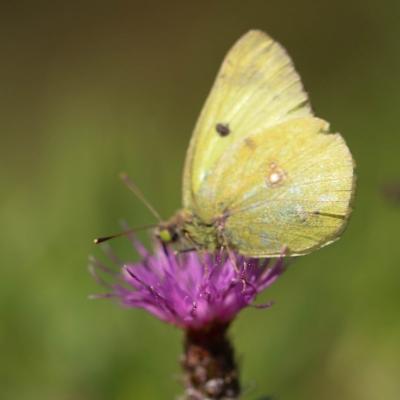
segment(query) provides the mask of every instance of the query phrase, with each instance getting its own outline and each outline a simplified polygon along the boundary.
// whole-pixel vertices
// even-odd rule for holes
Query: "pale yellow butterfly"
[[[284,48],[263,32],[253,30],[241,37],[226,56],[195,127],[186,157],[183,181],[183,209],[167,222],[160,224],[156,234],[165,242],[178,241],[188,247],[209,250],[228,248],[250,257],[278,257],[285,248],[285,255],[293,256],[306,254],[338,239],[348,220],[355,187],[354,166],[351,154],[340,133],[329,133],[329,123],[314,116],[302,84],[290,58]]]
[[[341,135],[329,132],[329,123],[314,116],[298,75],[290,58],[282,46],[261,31],[250,31],[241,38],[227,54],[194,130],[186,158],[183,182],[183,209],[166,224],[159,227],[159,236],[166,241],[179,237],[193,243],[195,247],[213,250],[226,246],[246,256],[257,257],[278,256],[285,247],[287,255],[302,255],[337,240],[345,226],[350,213],[355,184],[353,158]]]

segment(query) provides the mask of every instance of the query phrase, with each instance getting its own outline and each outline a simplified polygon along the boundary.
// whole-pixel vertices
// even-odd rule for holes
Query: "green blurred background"
[[[354,215],[341,241],[297,261],[278,283],[259,300],[276,299],[276,305],[269,311],[247,310],[236,321],[231,332],[240,360],[246,400],[272,394],[276,399],[373,400],[400,399],[400,248],[399,239],[400,205],[382,196],[382,184],[400,182],[399,135],[400,6],[398,0],[372,1],[228,1],[211,2],[85,2],[73,5],[66,2],[10,2],[1,6],[0,43],[1,218],[0,323],[0,390],[2,399],[112,400],[139,399],[171,399],[180,392],[178,359],[181,349],[181,332],[138,310],[125,310],[108,300],[88,301],[87,295],[103,291],[92,280],[87,271],[87,255],[100,253],[91,243],[93,237],[118,231],[121,217],[134,225],[154,222],[151,214],[118,182],[117,173],[126,170],[166,218],[180,206],[182,166],[191,131],[225,52],[241,34],[254,27],[267,31],[288,49],[311,97],[316,113],[330,121],[334,129],[343,133],[357,161],[358,187]],[[114,242],[115,248],[127,255],[123,240]]]

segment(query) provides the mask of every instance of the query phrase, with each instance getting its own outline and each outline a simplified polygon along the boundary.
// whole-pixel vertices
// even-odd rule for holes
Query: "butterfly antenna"
[[[158,225],[145,225],[134,228],[111,235],[94,239],[93,241],[95,244],[99,244],[112,239],[123,236],[127,236],[128,235],[136,232],[142,230],[154,228]]]
[[[159,222],[163,222],[159,214],[146,198],[142,192],[134,183],[125,172],[121,172],[123,173],[120,173],[120,178],[130,191],[132,191],[135,195],[147,208]]]

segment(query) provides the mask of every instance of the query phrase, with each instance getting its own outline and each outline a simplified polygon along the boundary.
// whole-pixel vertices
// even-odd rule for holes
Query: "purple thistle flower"
[[[162,320],[187,330],[206,330],[216,326],[227,325],[233,320],[240,310],[252,304],[258,294],[273,283],[284,270],[282,257],[272,263],[270,259],[263,260],[246,258],[236,254],[227,255],[220,252],[215,254],[191,252],[179,254],[157,242],[154,246],[154,253],[150,254],[138,241],[133,239],[133,243],[142,260],[136,263],[123,263],[119,276],[119,282],[108,285],[110,293],[95,297],[118,297],[124,306],[144,309]],[[92,272],[97,269],[110,271],[97,260],[92,259]],[[269,307],[270,303],[255,306],[258,308]],[[117,263],[116,257],[111,255],[111,259]]]

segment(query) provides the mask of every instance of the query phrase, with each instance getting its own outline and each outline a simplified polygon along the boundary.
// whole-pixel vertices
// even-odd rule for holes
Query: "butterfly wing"
[[[183,184],[183,206],[207,221],[214,216],[207,194],[207,190],[203,190],[208,176],[213,173],[222,155],[233,145],[245,137],[266,131],[270,127],[290,119],[312,115],[306,94],[303,89],[301,82],[286,51],[266,34],[259,31],[250,31],[241,38],[228,53],[224,60],[213,87],[204,106],[195,128],[189,147],[185,164]]]
[[[210,211],[216,215],[223,213],[227,216],[224,228],[224,234],[228,243],[247,256],[259,257],[278,256],[284,247],[288,255],[299,255],[304,254],[331,242],[337,238],[344,227],[349,214],[354,185],[353,162],[351,155],[341,135],[329,133],[327,123],[320,119],[307,117],[287,121],[268,129],[264,132],[244,138],[224,154],[202,189],[203,193],[214,208]]]

